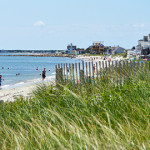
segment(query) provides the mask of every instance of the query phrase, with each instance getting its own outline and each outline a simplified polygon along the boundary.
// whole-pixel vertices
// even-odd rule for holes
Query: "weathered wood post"
[[[139,62],[138,60],[137,69],[137,79],[139,79],[139,71],[140,73],[139,66]]]
[[[74,85],[75,84],[75,80],[74,69],[74,64],[72,64],[72,68],[73,80]]]
[[[57,69],[57,65],[55,65],[55,69],[56,75],[56,79],[55,79],[57,83],[57,76],[58,74]]]
[[[132,79],[132,61],[130,59],[130,75]]]
[[[120,80],[119,79],[120,85],[122,84],[122,80],[121,67],[121,62],[119,60],[119,68]]]
[[[126,76],[125,65],[125,61],[123,61],[123,83],[124,83]]]
[[[147,75],[147,62],[145,62],[145,75]]]
[[[101,61],[99,61],[99,76],[101,79]]]
[[[112,61],[112,72],[111,70],[112,78],[112,82],[114,82],[114,61]]]
[[[71,64],[69,64],[69,76],[70,82],[72,80],[71,73]]]
[[[66,70],[67,80],[68,82],[68,77],[69,69],[67,65],[67,62],[66,64]]]
[[[81,84],[84,83],[84,70],[80,70],[80,82]]]
[[[63,69],[62,68],[58,68],[57,72],[58,70],[58,77],[57,75],[58,83],[63,84]]]
[[[83,73],[85,72],[84,61],[82,61],[82,67]],[[82,79],[85,80],[85,78]],[[82,75],[85,76],[84,74]]]
[[[89,75],[91,78],[91,63],[89,61]]]
[[[115,61],[115,66],[116,64],[115,68],[116,66],[116,82],[118,86],[118,70],[117,65],[117,61]]]
[[[75,63],[76,76],[76,83],[78,83],[78,76],[77,67],[77,63]]]
[[[93,65],[93,61],[92,64],[92,74],[93,82],[95,83],[94,75],[95,73],[95,66]]]
[[[126,64],[128,66],[126,67],[127,69],[126,68],[127,73],[127,77],[129,77],[129,67],[128,60]]]
[[[66,73],[65,64],[63,64],[64,72],[64,81],[65,83],[67,79],[66,78]]]
[[[141,62],[141,72],[143,75],[143,62]]]
[[[136,67],[135,64],[135,60],[134,63],[134,79],[135,77],[135,71]]]
[[[86,77],[88,77],[88,66],[86,61]]]
[[[63,69],[61,68],[57,68],[57,64],[55,67],[56,69],[56,86],[59,87],[59,84],[64,84],[63,75]],[[58,66],[59,66],[59,65],[58,64]]]
[[[78,63],[79,67],[78,70],[79,68],[79,78],[78,82],[80,82],[80,63]]]
[[[149,63],[149,74],[150,72],[150,61]]]
[[[98,65],[96,61],[96,69],[97,81],[98,83]]]
[[[109,79],[111,76],[111,70],[110,61],[108,61],[109,73]]]

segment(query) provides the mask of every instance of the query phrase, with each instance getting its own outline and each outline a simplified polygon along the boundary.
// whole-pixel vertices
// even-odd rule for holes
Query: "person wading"
[[[2,75],[0,75],[0,86],[1,88],[2,76]]]
[[[42,72],[42,79],[44,80],[46,77],[46,72],[44,67],[44,70]]]

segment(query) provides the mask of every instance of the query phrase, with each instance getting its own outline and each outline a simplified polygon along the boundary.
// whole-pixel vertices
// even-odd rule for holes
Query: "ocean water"
[[[2,81],[2,85],[1,87],[2,89],[11,88],[24,85],[27,84],[31,84],[40,82],[42,79],[41,74],[44,69],[45,67],[46,69],[46,80],[49,81],[54,80],[55,78],[55,65],[61,63],[73,63],[82,62],[78,59],[74,58],[73,59],[66,57],[40,57],[22,56],[0,56],[0,74],[4,80]],[[38,70],[35,69],[38,67]],[[18,75],[15,74],[20,74]]]

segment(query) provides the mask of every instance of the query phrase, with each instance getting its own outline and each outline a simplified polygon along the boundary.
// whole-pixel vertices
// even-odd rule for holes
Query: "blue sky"
[[[76,44],[78,48],[86,48],[94,41],[104,41],[105,45],[109,46],[119,45],[127,49],[137,44],[138,40],[142,38],[144,35],[148,35],[150,32],[150,25],[149,12],[150,0],[0,0],[0,49],[66,49],[66,46],[70,43]]]

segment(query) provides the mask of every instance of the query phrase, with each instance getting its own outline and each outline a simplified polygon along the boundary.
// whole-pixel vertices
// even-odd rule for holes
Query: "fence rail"
[[[132,61],[100,61],[98,62],[86,62],[78,63],[72,64],[74,63],[66,64],[60,64],[56,65],[56,82],[59,83],[67,83],[68,81],[76,84],[87,81],[88,82],[97,82],[106,77],[110,79],[117,84],[120,83],[122,84],[126,78],[134,78],[139,76],[139,74],[142,74],[149,75],[150,69],[150,62],[142,62],[136,61],[138,62]]]

